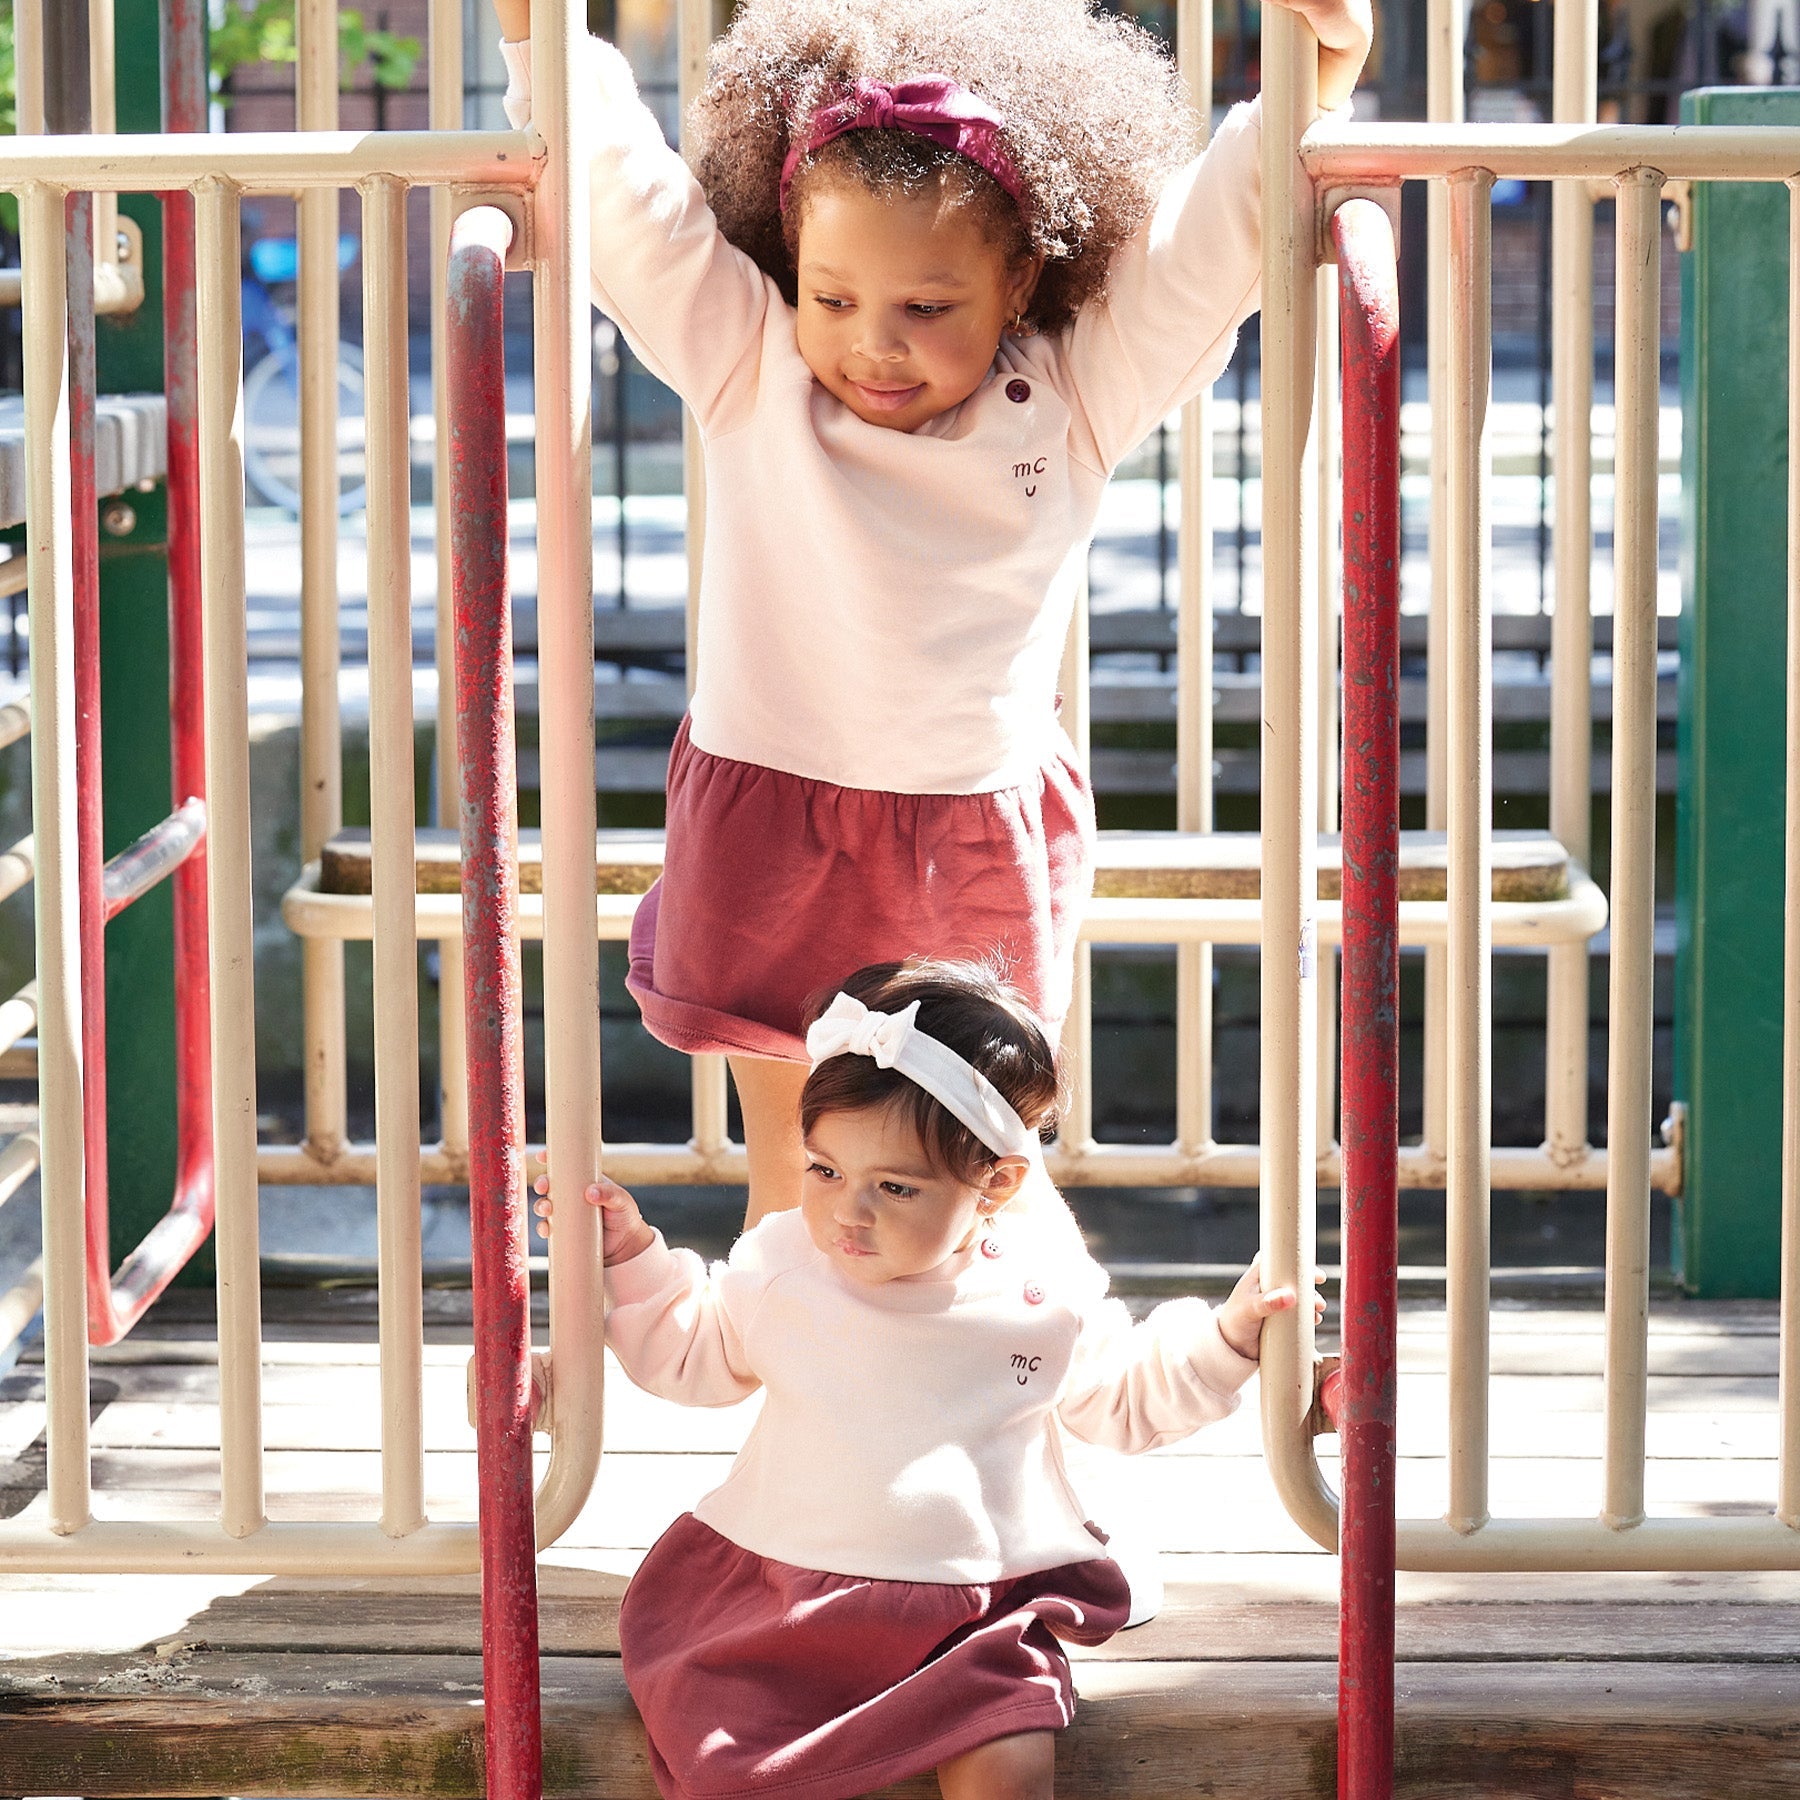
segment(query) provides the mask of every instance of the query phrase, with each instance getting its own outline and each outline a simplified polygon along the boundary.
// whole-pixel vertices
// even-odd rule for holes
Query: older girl
[[[1239,106],[1196,159],[1196,122],[1167,56],[1145,32],[1083,0],[747,0],[713,53],[710,80],[689,121],[691,170],[666,144],[615,49],[592,42],[593,297],[694,412],[704,441],[707,485],[697,684],[669,766],[665,872],[636,915],[629,982],[652,1032],[682,1050],[729,1055],[743,1106],[754,1218],[799,1203],[805,1161],[796,1129],[805,1000],[865,964],[918,952],[997,959],[1054,1035],[1069,1004],[1075,934],[1091,885],[1092,801],[1056,715],[1059,659],[1102,493],[1112,468],[1166,414],[1217,376],[1258,293],[1259,110]],[[1321,104],[1345,101],[1370,43],[1370,0],[1288,0],[1319,36]],[[508,41],[510,117],[529,117],[529,44]],[[496,0],[505,37],[528,33],[528,0]]]

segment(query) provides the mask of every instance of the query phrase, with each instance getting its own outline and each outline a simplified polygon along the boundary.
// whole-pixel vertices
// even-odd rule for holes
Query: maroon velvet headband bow
[[[928,74],[894,84],[860,78],[849,92],[817,109],[804,137],[792,144],[783,163],[779,194],[781,210],[786,212],[790,182],[801,160],[842,135],[855,130],[891,128],[912,133],[966,156],[989,173],[1024,211],[1023,190],[1018,171],[998,139],[1005,120],[978,97],[945,75]]]

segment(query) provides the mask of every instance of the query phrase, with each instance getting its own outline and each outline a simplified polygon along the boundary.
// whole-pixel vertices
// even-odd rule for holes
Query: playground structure
[[[552,1542],[586,1499],[600,1456],[600,1314],[591,1218],[561,1223],[551,1264],[551,1381],[529,1381],[523,1323],[517,1053],[507,1032],[508,910],[543,938],[551,1153],[583,1183],[600,1167],[597,942],[625,935],[656,846],[602,838],[596,883],[588,423],[587,219],[578,107],[568,80],[577,9],[539,3],[530,134],[460,131],[460,7],[433,11],[431,131],[359,136],[334,131],[336,6],[300,0],[300,129],[295,135],[30,140],[0,154],[23,224],[48,1473],[44,1507],[0,1527],[0,1567],[101,1573],[215,1566],[271,1574],[439,1573],[476,1566],[476,1533],[425,1517],[420,1429],[419,1191],[422,1180],[470,1179],[477,1265],[484,1459],[504,1438],[517,1524],[531,1428],[549,1429],[551,1461],[536,1493],[536,1540]],[[1306,1284],[1318,1187],[1357,1180],[1355,1157],[1380,1147],[1392,1083],[1355,1096],[1370,1015],[1356,998],[1402,946],[1428,946],[1426,1138],[1398,1147],[1386,1127],[1393,1181],[1445,1187],[1449,1220],[1449,1509],[1444,1519],[1401,1519],[1394,1544],[1403,1568],[1794,1568],[1800,1565],[1800,1092],[1789,1091],[1779,1493],[1766,1514],[1701,1519],[1646,1518],[1643,1489],[1651,1188],[1680,1182],[1679,1141],[1655,1146],[1649,1098],[1655,704],[1656,253],[1664,181],[1786,182],[1800,269],[1800,133],[1593,125],[1591,9],[1558,7],[1558,124],[1511,128],[1457,122],[1459,15],[1433,7],[1434,123],[1309,127],[1313,112],[1312,40],[1286,14],[1264,18],[1264,776],[1258,898],[1221,897],[1206,879],[1232,847],[1212,837],[1204,400],[1184,416],[1177,832],[1108,845],[1087,941],[1179,944],[1178,1142],[1146,1150],[1091,1141],[1086,968],[1070,1023],[1074,1103],[1051,1165],[1070,1184],[1259,1185],[1273,1279]],[[87,1346],[129,1327],[89,1316],[104,1246],[93,973],[98,955],[96,797],[82,773],[79,543],[70,531],[70,439],[81,431],[79,353],[65,323],[86,310],[64,277],[68,197],[157,190],[192,195],[197,503],[189,539],[204,644],[204,778],[185,768],[169,826],[138,866],[204,868],[206,930],[182,937],[210,982],[210,1196],[217,1210],[223,1489],[218,1522],[94,1520],[90,1503]],[[1334,274],[1318,264],[1334,232],[1345,279],[1360,297],[1380,266],[1383,223],[1370,215],[1401,180],[1429,179],[1432,203],[1434,570],[1430,824],[1446,833],[1443,898],[1377,900],[1371,964],[1355,965],[1360,831],[1397,828],[1397,803],[1354,778],[1338,803]],[[299,1149],[256,1143],[241,509],[239,197],[300,193],[305,767],[301,800],[307,871],[284,916],[306,941],[307,1141]],[[1564,889],[1548,898],[1496,899],[1484,561],[1488,188],[1495,177],[1557,178],[1557,585],[1552,820]],[[256,1228],[258,1182],[374,1181],[380,1195],[383,1510],[359,1525],[266,1518]],[[1495,1520],[1488,1515],[1488,1198],[1491,1187],[1605,1186],[1609,1206],[1605,1498],[1599,1517]],[[493,343],[473,349],[507,256],[532,269],[538,460],[542,896],[515,896],[503,637],[490,641],[478,706],[465,670],[459,700],[452,618],[500,629],[504,568],[477,568],[477,517],[457,502],[454,461],[495,422]],[[407,532],[404,192],[433,191],[440,547],[438,784],[443,815],[486,813],[485,864],[465,838],[462,898],[419,893]],[[367,894],[323,892],[320,868],[341,824],[335,541],[337,191],[363,197],[372,779]],[[1611,892],[1603,899],[1586,868],[1592,627],[1589,498],[1591,182],[1616,189],[1618,204],[1616,587]],[[1549,1107],[1541,1150],[1494,1150],[1488,1140],[1490,954],[1501,942],[1542,945],[1550,959]],[[1312,1325],[1304,1307],[1269,1329],[1261,1377],[1268,1461],[1291,1515],[1322,1545],[1341,1536],[1317,1454]],[[1263,1138],[1259,1146],[1211,1142],[1209,946],[1261,945]],[[1340,1421],[1392,1464],[1392,1239],[1384,1269],[1349,1251],[1347,1281],[1366,1280],[1372,1343],[1348,1335]],[[696,1064],[689,1144],[608,1146],[607,1171],[629,1182],[741,1179],[719,1062]],[[342,943],[373,938],[377,1136],[347,1141]],[[1398,519],[1397,463],[1346,455],[1345,562],[1363,595]],[[423,1146],[418,1102],[417,940],[435,939],[444,986],[442,1143]],[[1610,923],[1608,1147],[1585,1143],[1588,939]],[[1364,1671],[1392,1667],[1392,1574],[1379,1543],[1360,1567]],[[1362,331],[1348,320],[1346,443],[1380,410]],[[1347,1006],[1344,1153],[1338,1147],[1331,948],[1342,938]],[[1208,8],[1181,10],[1181,53],[1197,93],[1210,91]],[[1800,908],[1789,906],[1786,1066],[1800,1069]],[[682,9],[683,91],[692,91],[713,22],[703,3]],[[1320,832],[1346,830],[1343,903],[1319,897]],[[1079,618],[1064,689],[1083,746],[1086,686]],[[45,10],[19,4],[22,69],[36,68]],[[1359,1794],[1381,1791],[1380,1683]],[[1361,1196],[1378,1228],[1393,1200],[1379,1154]],[[1800,795],[1789,794],[1789,894],[1800,879]],[[1790,645],[1800,647],[1800,550],[1790,572]],[[171,378],[171,506],[182,415]],[[1345,613],[1350,648],[1379,621]],[[1346,698],[1345,750],[1362,743]]]

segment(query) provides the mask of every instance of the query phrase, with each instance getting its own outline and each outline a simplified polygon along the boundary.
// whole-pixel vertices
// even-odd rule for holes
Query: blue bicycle
[[[299,364],[293,291],[298,272],[297,241],[286,237],[265,237],[249,243],[241,291],[247,367],[243,385],[245,474],[251,491],[263,502],[298,517],[301,485]],[[337,455],[340,517],[362,510],[366,501],[366,473],[363,370],[357,348],[342,342],[337,345],[338,426]],[[359,244],[348,234],[338,240],[339,272],[353,263]],[[260,340],[264,353],[250,363],[249,345]]]

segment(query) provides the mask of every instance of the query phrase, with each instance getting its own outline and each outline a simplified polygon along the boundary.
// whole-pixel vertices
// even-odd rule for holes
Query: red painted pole
[[[1343,889],[1342,1058],[1343,1213],[1342,1382],[1337,1411],[1342,1458],[1339,1800],[1391,1800],[1394,1784],[1395,1445],[1397,1358],[1398,953],[1399,759],[1400,354],[1395,246],[1390,218],[1374,200],[1348,200],[1330,222],[1340,276],[1343,389]]]
[[[477,207],[459,216],[451,233],[447,330],[456,698],[461,771],[461,835],[482,1599],[486,1793],[489,1800],[540,1800],[541,1739],[533,1481],[527,1218],[523,1156],[523,1064],[517,915],[517,867],[504,386],[503,275],[512,222],[497,208]]]

